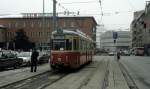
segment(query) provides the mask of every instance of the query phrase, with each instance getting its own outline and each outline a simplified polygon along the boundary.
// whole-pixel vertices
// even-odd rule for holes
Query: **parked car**
[[[23,60],[22,66],[29,66],[31,62],[31,58],[32,52],[19,52],[18,54],[17,52],[17,57],[20,58],[24,59]]]
[[[114,52],[109,52],[108,55],[110,56],[114,56]]]
[[[39,64],[48,63],[49,59],[50,56],[45,52],[39,52],[38,62]]]
[[[136,47],[132,48],[130,52],[131,52],[131,55],[140,56],[144,56],[144,47]]]
[[[22,65],[23,61],[23,59],[21,58],[19,58],[14,54],[10,52],[10,53],[5,52],[7,53],[3,52],[5,53],[2,52],[0,58],[0,69],[10,68],[11,67],[18,68]]]
[[[126,56],[130,56],[130,52],[126,50],[122,51],[122,54],[120,55]]]

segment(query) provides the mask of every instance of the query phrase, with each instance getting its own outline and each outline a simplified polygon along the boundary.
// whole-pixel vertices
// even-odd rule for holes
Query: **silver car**
[[[17,53],[18,58],[22,58],[23,60],[23,64],[21,65],[25,66],[29,66],[31,62],[31,58],[32,52],[19,52],[21,53]]]

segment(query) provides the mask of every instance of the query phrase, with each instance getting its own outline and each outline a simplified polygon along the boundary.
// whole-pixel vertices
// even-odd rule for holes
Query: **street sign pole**
[[[117,52],[116,43],[116,39],[114,39],[114,60],[116,60],[117,56]]]
[[[117,49],[116,44],[116,40],[118,37],[118,33],[117,32],[113,32],[114,45],[114,60],[117,60]]]

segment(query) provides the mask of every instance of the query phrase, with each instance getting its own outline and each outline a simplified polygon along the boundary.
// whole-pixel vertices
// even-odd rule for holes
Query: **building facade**
[[[134,19],[131,24],[132,39],[132,47],[143,47],[144,45],[144,41],[145,37],[144,37],[146,34],[146,29],[145,28],[146,24],[144,20],[144,13],[143,15],[144,11],[143,10],[141,11],[135,12],[134,15]]]
[[[98,48],[99,50],[100,46],[100,37],[102,33],[105,33],[103,32],[107,30],[104,28],[104,25],[99,25],[98,27],[97,25],[96,34],[96,48]]]
[[[6,28],[2,25],[0,25],[0,48],[3,48],[4,44],[5,46],[6,38]]]
[[[28,37],[30,41],[36,44],[36,47],[49,48],[50,39],[50,35],[53,28],[53,20],[52,16],[47,16],[41,17],[43,16],[38,16],[38,14],[33,13],[29,13],[24,16],[20,17],[14,17],[8,18],[10,17],[4,18],[0,18],[0,24],[4,26],[5,26],[6,30],[6,42],[8,42],[13,41],[16,34],[15,34],[18,29],[24,29],[25,32],[27,37]],[[69,17],[57,17],[57,28],[64,29],[62,28],[67,28],[78,29],[85,33],[91,37],[92,37],[95,42],[96,40],[96,26],[97,24],[94,18],[95,17],[81,16],[71,16]]]
[[[100,42],[101,48],[109,51],[114,51],[116,48],[120,50],[128,50],[130,47],[131,39],[131,35],[130,31],[117,31],[118,37],[116,40],[116,43],[114,43],[113,35],[113,31],[106,31],[108,32],[103,32],[105,33],[101,34],[100,38]]]
[[[150,55],[150,3],[147,3],[145,9],[146,10],[139,11],[134,13],[134,19],[131,24],[131,29],[130,27],[132,34],[132,48],[137,47],[144,47],[145,51],[145,53],[149,55]],[[149,50],[149,54],[148,53]]]

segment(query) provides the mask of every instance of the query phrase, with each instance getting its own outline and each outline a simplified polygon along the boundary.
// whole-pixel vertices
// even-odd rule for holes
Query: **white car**
[[[21,53],[17,53],[17,57],[20,58],[24,59],[23,60],[23,66],[29,66],[31,62],[31,58],[32,52],[19,52]]]
[[[114,52],[109,52],[108,55],[110,56],[114,56]]]

